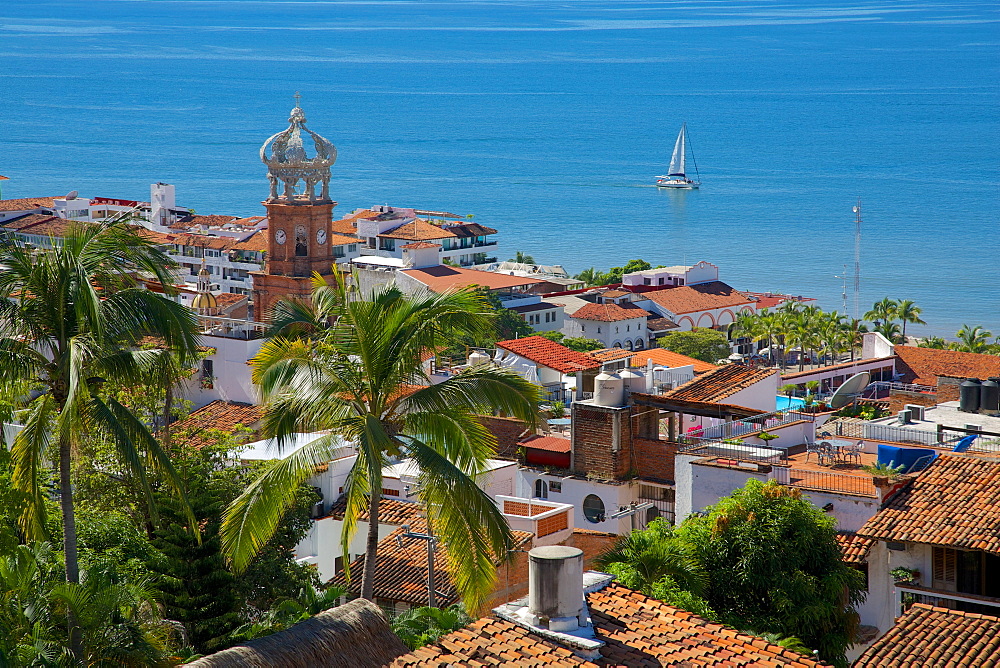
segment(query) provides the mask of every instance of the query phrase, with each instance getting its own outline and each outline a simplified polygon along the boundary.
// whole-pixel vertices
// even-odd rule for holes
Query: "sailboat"
[[[671,159],[668,174],[656,177],[656,187],[683,189],[697,189],[700,185],[700,177],[692,151],[692,159],[696,173],[696,180],[688,179],[686,171],[686,156],[687,140],[686,123],[683,123],[676,140]]]

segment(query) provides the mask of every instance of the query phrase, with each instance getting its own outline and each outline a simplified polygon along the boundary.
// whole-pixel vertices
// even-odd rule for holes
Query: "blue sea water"
[[[336,142],[340,153],[331,188],[342,212],[377,203],[454,211],[501,230],[502,260],[519,250],[574,271],[621,264],[637,256],[659,265],[711,260],[735,288],[813,295],[824,308],[843,310],[841,273],[853,265],[854,202],[863,198],[861,309],[884,296],[914,299],[929,325],[907,328],[911,333],[952,335],[962,323],[981,324],[1000,335],[1000,7],[995,2],[691,0],[262,1],[248,0],[34,0],[0,5],[0,167],[5,197],[80,193],[147,200],[149,182],[175,183],[179,202],[203,213],[258,215],[268,187],[256,151],[265,138],[285,127],[293,91],[300,90],[310,127]],[[665,169],[676,133],[685,120],[704,185],[698,192],[662,192],[649,184]]]

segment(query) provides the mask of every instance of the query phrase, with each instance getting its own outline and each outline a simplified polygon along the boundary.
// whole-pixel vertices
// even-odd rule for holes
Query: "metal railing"
[[[783,480],[784,473],[774,475],[777,482],[800,488],[850,494],[878,498],[879,494],[870,475],[863,476],[823,471],[789,468],[787,475],[787,481]]]
[[[702,440],[702,442],[695,445],[691,445],[679,450],[679,454],[707,457],[714,457],[737,461],[770,464],[787,464],[787,451],[779,448],[770,448],[760,445],[714,440]]]
[[[950,447],[955,445],[965,434],[939,438],[938,431],[924,430],[901,426],[880,424],[859,420],[835,420],[824,425],[824,431],[833,435],[853,439],[857,439],[895,443],[906,443],[934,447]]]
[[[775,411],[777,412],[766,413],[739,420],[724,423],[703,429],[696,438],[714,440],[735,439],[750,434],[804,420],[815,421],[815,415],[790,411]]]
[[[955,610],[989,615],[995,617],[1000,616],[1000,598],[995,598],[930,589],[911,584],[897,583],[896,588],[897,601],[899,605],[900,614],[904,613],[913,603],[920,603]]]

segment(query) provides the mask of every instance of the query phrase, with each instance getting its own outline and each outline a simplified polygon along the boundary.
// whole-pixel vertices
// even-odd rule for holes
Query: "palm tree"
[[[509,261],[514,262],[528,264],[535,264],[534,258],[530,255],[526,254],[521,251],[517,251],[515,257],[510,259]]]
[[[62,241],[50,249],[36,251],[9,237],[0,242],[0,363],[0,384],[16,386],[28,382],[42,390],[26,399],[22,430],[15,438],[11,449],[13,486],[26,496],[19,527],[29,541],[45,538],[46,516],[42,476],[53,439],[57,449],[67,583],[80,582],[71,467],[78,445],[87,433],[102,433],[116,446],[119,457],[144,492],[153,517],[156,513],[146,469],[148,463],[164,471],[166,479],[183,497],[182,487],[168,457],[141,421],[117,400],[102,397],[101,388],[107,381],[128,386],[142,381],[167,353],[163,350],[137,350],[137,342],[146,335],[158,337],[182,359],[192,359],[197,348],[196,318],[188,308],[139,286],[137,274],[151,274],[164,286],[172,286],[171,260],[125,224],[72,226]],[[72,653],[81,658],[83,649],[79,631],[69,619]]]
[[[901,329],[899,323],[888,321],[884,321],[875,328],[875,331],[881,334],[892,343],[900,343],[902,339]]]
[[[886,322],[890,322],[898,318],[898,302],[888,297],[886,297],[881,300],[873,304],[872,309],[867,312],[863,315],[864,319],[871,321],[877,326]]]
[[[987,351],[988,341],[993,336],[991,332],[978,325],[971,327],[967,324],[963,324],[962,328],[955,333],[960,342],[959,350],[975,353],[981,353]]]
[[[649,593],[654,585],[665,577],[670,577],[683,589],[701,597],[708,585],[708,575],[685,544],[672,539],[673,527],[660,520],[652,522],[647,530],[634,532],[619,539],[612,548],[598,557],[596,564],[604,570],[608,570],[623,580],[624,585]]]
[[[910,300],[902,300],[897,303],[896,313],[896,317],[900,319],[902,323],[902,335],[904,343],[906,342],[906,324],[927,324],[919,316],[923,310]]]
[[[919,342],[917,347],[937,349],[947,349],[949,346],[949,342],[942,337],[938,336],[932,336],[925,338]]]
[[[449,570],[456,587],[473,610],[484,601],[496,578],[495,557],[505,558],[512,545],[509,529],[500,511],[474,481],[495,451],[496,440],[475,417],[500,410],[533,426],[537,421],[538,389],[520,376],[488,365],[469,370],[431,386],[421,367],[421,352],[438,348],[458,336],[485,337],[492,325],[490,312],[481,295],[467,290],[441,295],[408,297],[395,287],[381,287],[365,299],[349,299],[345,283],[339,280],[336,314],[327,329],[310,341],[275,336],[265,343],[253,361],[254,375],[267,404],[263,427],[283,444],[292,433],[327,430],[331,433],[276,461],[226,510],[222,527],[223,549],[239,573],[271,536],[299,486],[346,441],[356,444],[357,456],[343,488],[347,506],[341,543],[346,554],[360,514],[367,510],[369,526],[361,589],[363,598],[372,599],[383,467],[393,458],[410,457],[419,471],[417,493],[434,531],[448,544]]]
[[[446,608],[423,607],[410,609],[392,621],[393,630],[412,651],[431,642],[436,642],[440,637],[464,627],[473,621],[459,602]]]
[[[857,348],[863,346],[863,334],[868,332],[867,327],[862,320],[854,318],[850,318],[845,322],[847,340],[847,344],[850,349],[851,358],[850,361],[854,361]]]
[[[574,276],[574,279],[584,282],[587,286],[600,285],[603,274],[594,267],[586,269]]]

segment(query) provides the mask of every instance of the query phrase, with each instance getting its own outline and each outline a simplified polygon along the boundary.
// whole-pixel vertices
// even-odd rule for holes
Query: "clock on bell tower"
[[[263,203],[268,213],[268,251],[264,271],[252,272],[253,280],[254,314],[258,321],[267,320],[274,303],[285,297],[308,299],[311,294],[311,278],[314,272],[324,276],[333,275],[334,258],[328,240],[331,232],[332,212],[337,203],[329,198],[330,166],[334,164],[337,153],[333,143],[305,127],[306,119],[296,96],[296,105],[289,118],[289,128],[270,137],[260,149],[261,160],[267,165],[270,195]],[[311,143],[315,149],[315,157],[307,157],[305,143]],[[318,196],[315,191],[317,186],[322,186]],[[284,187],[279,193],[279,183]]]

